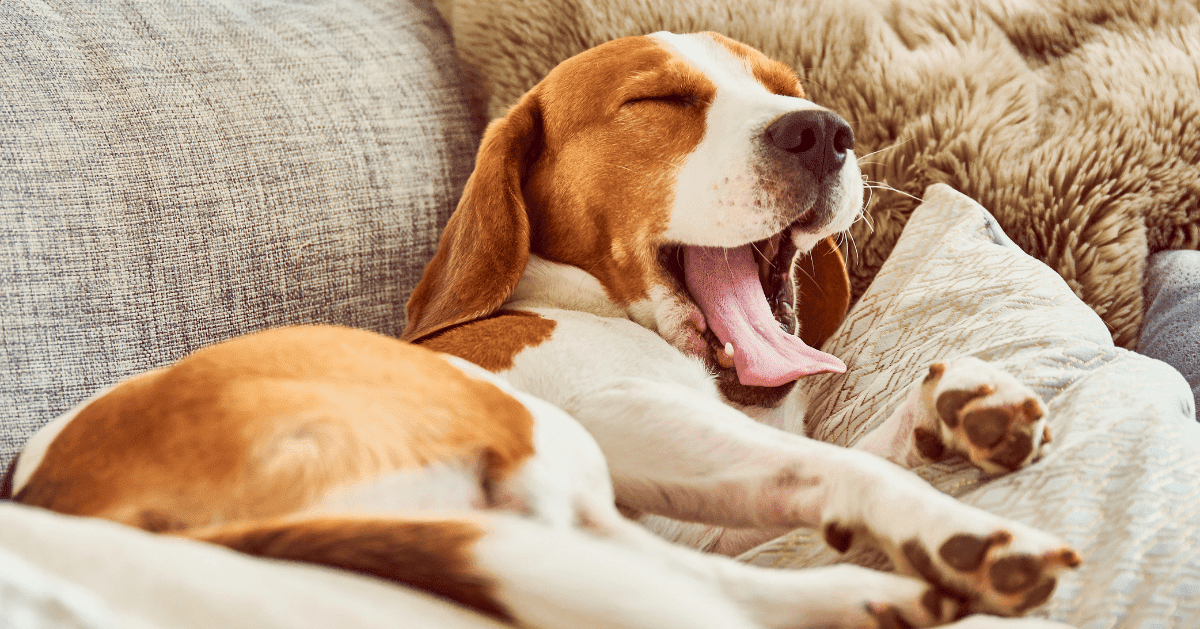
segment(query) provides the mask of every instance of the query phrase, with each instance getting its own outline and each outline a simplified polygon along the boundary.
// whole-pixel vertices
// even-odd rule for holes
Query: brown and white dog
[[[655,34],[610,42],[562,63],[485,132],[475,171],[410,304],[405,342],[358,330],[300,326],[253,334],[197,351],[174,365],[133,377],[81,404],[31,438],[11,474],[10,491],[23,503],[213,542],[252,554],[340,566],[423,588],[486,613],[530,627],[894,627],[939,625],[970,611],[1015,616],[1048,600],[1060,571],[1078,565],[1079,556],[1053,536],[957,502],[902,468],[956,451],[993,474],[1016,469],[1035,460],[1044,442],[1044,406],[1030,390],[980,360],[965,358],[934,365],[897,412],[856,449],[842,449],[778,429],[801,425],[805,401],[788,386],[801,375],[844,369],[839,360],[811,348],[832,333],[849,303],[845,267],[829,237],[848,228],[862,210],[862,187],[848,123],[806,99],[791,69],[719,34]],[[732,554],[782,529],[817,526],[839,551],[863,540],[884,549],[902,576],[846,566],[799,571],[764,570],[664,541],[628,517],[692,546]],[[975,616],[960,626],[1049,626]]]

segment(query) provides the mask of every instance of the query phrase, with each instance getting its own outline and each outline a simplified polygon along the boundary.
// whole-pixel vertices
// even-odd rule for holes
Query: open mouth
[[[797,252],[792,230],[803,229],[807,213],[778,234],[763,240],[732,248],[724,248],[678,245],[665,248],[661,254],[664,265],[687,290],[690,298],[705,316],[706,330],[701,334],[709,354],[701,357],[716,373],[733,370],[740,385],[751,387],[777,387],[789,384],[803,376],[824,372],[845,372],[845,366],[839,359],[808,346],[797,335],[796,290],[793,272]]]

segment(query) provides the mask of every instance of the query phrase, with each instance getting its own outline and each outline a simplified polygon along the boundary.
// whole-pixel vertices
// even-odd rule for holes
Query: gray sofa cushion
[[[1145,296],[1146,312],[1139,340],[1138,351],[1148,356],[1167,362],[1178,369],[1188,381],[1196,398],[1200,403],[1200,251],[1181,250],[1161,252],[1151,256],[1146,273]],[[1196,418],[1200,421],[1200,409]]]
[[[31,431],[99,388],[131,373],[171,362],[198,346],[264,327],[303,322],[330,322],[398,334],[404,327],[404,304],[471,169],[475,141],[447,31],[432,5],[416,0],[317,0],[299,4],[260,0],[130,0],[122,3],[7,0],[0,4],[0,343],[0,464],[5,464]]]

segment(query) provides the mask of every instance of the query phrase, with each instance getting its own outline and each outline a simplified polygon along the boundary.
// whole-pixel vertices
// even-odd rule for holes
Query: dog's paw
[[[918,575],[935,584],[942,590],[964,600],[969,611],[1007,615],[1019,615],[1046,602],[1055,589],[1058,575],[1062,570],[1077,567],[1081,562],[1079,555],[1049,535],[1022,533],[1020,538],[1005,528],[993,528],[990,533],[956,533],[943,540],[921,539],[929,536],[916,536],[901,543],[899,553],[907,572]]]
[[[865,483],[855,488],[849,485],[837,492],[823,513],[822,531],[827,544],[844,553],[861,540],[876,545],[889,556],[897,572],[922,578],[938,591],[961,602],[963,612],[1017,616],[1046,602],[1054,592],[1060,572],[1080,566],[1081,557],[1054,535],[958,501],[929,486],[915,476],[895,468],[890,475],[849,476],[847,483]]]
[[[899,572],[920,577],[935,587],[928,596],[932,602],[935,596],[957,602],[965,612],[1015,616],[1041,605],[1049,599],[1056,587],[1058,575],[1064,570],[1077,567],[1081,562],[1079,555],[1050,535],[1014,526],[995,527],[989,532],[958,532],[947,536],[928,531],[915,534],[903,541],[880,540]]]
[[[921,402],[929,416],[935,417],[937,421],[916,426],[913,437],[916,449],[929,460],[938,460],[951,453],[960,454],[988,474],[1002,474],[1017,470],[1036,460],[1050,439],[1045,406],[1038,395],[1009,374],[981,360],[971,357],[963,357],[950,362],[932,364],[921,386]]]

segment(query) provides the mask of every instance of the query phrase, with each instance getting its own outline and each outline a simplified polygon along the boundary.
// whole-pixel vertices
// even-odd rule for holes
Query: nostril
[[[816,144],[816,133],[811,129],[805,129],[800,133],[799,142],[795,147],[784,149],[793,153],[802,153],[811,150]]]
[[[855,140],[853,132],[849,125],[844,123],[846,126],[840,126],[837,130],[834,137],[834,149],[840,153],[844,153],[853,149]]]
[[[770,124],[765,131],[765,139],[769,145],[794,156],[797,161],[793,162],[821,178],[841,168],[845,162],[846,153],[854,147],[854,134],[848,123],[832,111],[818,109],[795,111],[784,114]]]

